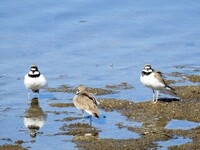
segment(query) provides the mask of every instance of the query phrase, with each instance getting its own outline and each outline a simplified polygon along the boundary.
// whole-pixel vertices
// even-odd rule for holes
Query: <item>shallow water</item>
[[[49,0],[35,1],[13,1],[8,0],[0,2],[0,94],[0,118],[2,127],[0,131],[0,144],[18,140],[31,141],[28,131],[24,131],[23,117],[31,102],[27,100],[27,93],[23,83],[23,77],[28,71],[31,64],[37,64],[41,72],[47,77],[49,87],[56,87],[63,84],[67,84],[75,87],[81,84],[92,87],[101,87],[126,82],[134,86],[134,89],[126,90],[119,90],[120,92],[116,94],[108,95],[102,97],[125,99],[138,102],[151,99],[152,92],[141,84],[139,80],[140,73],[145,63],[150,63],[153,67],[166,73],[179,72],[186,74],[198,74],[195,68],[199,69],[200,44],[199,41],[200,36],[199,31],[200,21],[200,17],[199,13],[200,5],[199,1],[192,1],[180,0],[161,2],[157,1],[151,2],[146,0],[140,1],[124,0],[126,1],[93,1],[89,0],[83,1],[62,1],[58,2]],[[32,147],[47,146],[51,149],[59,145],[59,149],[71,148],[75,145],[70,142],[62,142],[72,138],[61,136],[52,137],[44,136],[39,134],[34,142],[28,142],[23,145]],[[60,102],[65,102],[72,98],[74,94],[60,93],[53,93],[44,92],[41,94],[40,105],[43,111],[52,111],[58,109],[49,107],[48,105],[55,97]],[[40,130],[46,135],[58,132],[60,126],[62,126],[62,122],[54,122],[55,116],[51,114],[47,114],[47,119],[44,125]],[[102,138],[110,137],[110,134],[102,132]],[[167,76],[167,79],[181,79],[171,76]],[[123,123],[126,118],[120,118]],[[175,66],[186,66],[184,67],[177,67]],[[5,138],[11,139],[6,141]]]
[[[177,146],[188,143],[192,142],[192,139],[188,138],[186,138],[178,136],[174,136],[173,139],[166,141],[161,141],[157,142],[160,150],[166,150],[169,148],[167,147],[173,146]]]
[[[193,122],[185,120],[178,120],[174,119],[170,121],[169,121],[167,125],[166,124],[165,128],[175,130],[181,129],[182,130],[189,130],[193,128],[195,128],[199,126],[200,126],[200,123],[198,122]]]
[[[129,131],[125,128],[119,128],[118,129],[117,124],[125,124],[128,126],[138,127],[142,125],[140,124],[142,123],[136,122],[127,121],[126,118],[119,113],[115,112],[105,112],[101,110],[101,114],[100,119],[92,119],[92,127],[94,127],[100,130],[97,136],[97,138],[101,139],[103,138],[122,139],[138,138],[140,137],[139,134],[134,133]],[[73,121],[65,122],[65,125],[77,123],[82,123],[82,114],[74,108],[73,107],[73,112],[75,112],[75,116],[79,115],[80,119]],[[84,124],[90,124],[90,119],[86,117],[84,121]],[[69,115],[72,116],[72,114]],[[89,132],[88,134],[90,134]]]

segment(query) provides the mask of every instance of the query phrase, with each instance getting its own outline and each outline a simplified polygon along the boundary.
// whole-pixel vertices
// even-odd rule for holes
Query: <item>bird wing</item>
[[[154,71],[154,74],[156,78],[166,86],[168,86],[165,81],[164,78],[165,78],[162,73],[163,72],[158,71]]]
[[[90,95],[89,97],[87,93],[80,93],[79,95],[78,93],[76,100],[75,99],[75,104],[79,109],[88,110],[86,111],[91,111],[93,113],[99,114],[99,112],[96,104],[95,104],[93,99],[91,99]]]
[[[172,93],[176,95],[178,93],[176,93],[174,88],[173,88],[168,85],[167,84],[164,79],[164,77],[160,71],[155,71],[157,72],[154,72],[155,77],[161,82],[165,85],[166,89],[170,90]]]
[[[99,103],[97,99],[91,94],[89,93],[84,93],[86,92],[82,93],[84,95],[89,98],[89,99],[93,101],[93,102],[96,106],[100,104]]]

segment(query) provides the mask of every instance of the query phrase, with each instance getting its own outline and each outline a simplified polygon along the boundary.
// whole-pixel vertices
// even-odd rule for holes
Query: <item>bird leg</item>
[[[158,100],[159,92],[160,91],[156,90],[156,99],[155,104]]]
[[[156,102],[154,101],[155,95],[155,91],[156,90],[152,89],[153,93],[153,102]]]
[[[39,100],[39,90],[36,90],[35,93],[37,93],[37,96]]]
[[[30,98],[30,90],[28,90],[28,101]]]
[[[82,110],[82,119],[84,122],[84,110]]]
[[[92,116],[90,116],[90,126],[92,126]]]
[[[38,93],[38,100],[39,98],[39,91]]]

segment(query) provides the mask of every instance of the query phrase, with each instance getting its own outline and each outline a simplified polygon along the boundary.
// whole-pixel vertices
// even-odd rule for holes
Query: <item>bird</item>
[[[39,91],[42,87],[43,88],[47,86],[47,79],[43,76],[45,75],[42,75],[38,69],[37,65],[33,65],[35,64],[31,65],[30,70],[25,76],[24,79],[24,84],[25,86],[28,90],[28,97],[29,99],[30,91],[31,89],[33,93],[38,93],[38,97],[39,95]]]
[[[167,84],[164,79],[164,77],[162,73],[162,72],[154,70],[151,66],[150,64],[146,64],[144,67],[144,68],[141,73],[140,80],[142,83],[143,84],[147,87],[152,89],[153,93],[153,101],[155,104],[158,100],[159,91],[163,92],[167,92],[172,93],[175,95],[176,95],[176,93],[175,89],[174,89],[168,85]],[[155,96],[156,93],[156,98]]]
[[[79,86],[75,96],[74,95],[73,102],[76,108],[80,109],[82,112],[82,116],[84,121],[84,112],[87,112],[90,116],[90,121],[91,123],[92,116],[96,118],[99,118],[100,114],[98,108],[99,103],[97,99],[90,93],[86,92],[86,90],[85,86],[81,85],[82,86]]]

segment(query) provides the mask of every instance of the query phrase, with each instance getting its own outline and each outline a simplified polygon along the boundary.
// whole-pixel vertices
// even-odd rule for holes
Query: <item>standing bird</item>
[[[99,113],[97,105],[99,104],[99,103],[95,97],[91,94],[86,92],[85,87],[83,86],[79,86],[75,96],[74,95],[73,101],[74,105],[79,109],[82,111],[83,119],[84,121],[84,112],[85,110],[88,114],[92,115],[90,117],[90,122],[92,118],[92,116],[99,119]]]
[[[32,92],[37,93],[38,93],[39,96],[39,90],[47,85],[47,81],[45,77],[42,75],[38,69],[39,68],[35,65],[31,65],[30,72],[29,70],[28,74],[25,75],[24,82],[25,86],[28,90],[28,97],[29,99],[30,90],[32,90]]]
[[[172,93],[176,95],[175,89],[174,89],[166,84],[166,83],[163,78],[164,78],[161,72],[157,71],[156,71],[153,69],[152,69],[150,64],[146,64],[143,69],[140,77],[140,81],[146,86],[152,89],[153,91],[153,102],[156,103],[158,99],[159,91],[163,91]],[[155,91],[156,93],[156,98],[154,98],[155,96]]]

